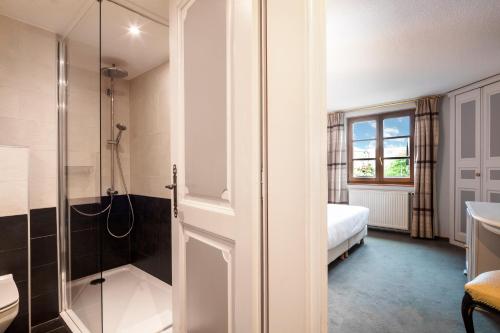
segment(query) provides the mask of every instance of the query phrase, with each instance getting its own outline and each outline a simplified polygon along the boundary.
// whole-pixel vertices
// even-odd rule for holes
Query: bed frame
[[[362,244],[364,241],[364,239],[367,235],[367,225],[362,230],[345,241],[332,249],[328,250],[328,265],[339,257],[344,256],[348,253],[348,250],[357,244]]]

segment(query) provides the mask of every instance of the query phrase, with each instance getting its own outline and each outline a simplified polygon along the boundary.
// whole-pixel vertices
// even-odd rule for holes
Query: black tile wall
[[[101,218],[101,240],[102,252],[101,256],[102,260],[102,266],[103,270],[107,270],[131,263],[131,235],[119,238],[115,238],[108,233],[106,222],[107,216],[103,215]],[[114,197],[108,225],[110,230],[114,235],[121,236],[126,234],[130,227],[132,219],[127,196],[125,195],[120,195]],[[102,200],[104,208],[109,202],[109,197],[104,197]]]
[[[17,215],[15,216],[0,217],[0,252],[5,252],[10,250],[23,248],[27,248],[28,232],[27,215]]]
[[[170,200],[166,199],[134,195],[132,197],[135,213],[135,226],[130,236],[119,239],[110,236],[106,230],[106,216],[90,218],[71,212],[71,242],[72,278],[75,279],[104,270],[131,263],[171,285],[171,269]],[[48,208],[30,210],[31,246],[31,267],[28,267],[28,234],[27,215],[0,217],[0,275],[13,273],[20,294],[20,313],[7,332],[28,332],[28,269],[31,269],[31,314],[33,327],[58,317],[58,284],[56,207]],[[114,234],[124,234],[130,226],[129,206],[126,196],[116,196],[111,214],[109,227]],[[78,205],[79,210],[87,212],[97,211],[106,205],[108,198],[103,198],[103,204]]]
[[[31,253],[31,324],[34,326],[58,317],[59,313],[58,296],[58,275],[57,252],[57,211],[55,207],[50,208],[34,209],[30,211]]]
[[[30,234],[31,238],[35,238],[50,235],[56,235],[57,231],[57,216],[56,218],[57,211],[55,207],[49,208],[35,209],[31,210],[30,219]]]
[[[72,210],[70,214],[72,279],[83,277],[108,269],[131,263],[167,283],[171,284],[171,236],[170,199],[131,195],[135,215],[135,225],[131,234],[126,237],[117,239],[109,235],[106,228],[106,214],[93,218],[82,216]],[[31,267],[28,267],[28,215],[0,217],[0,275],[13,274],[20,296],[20,307],[19,314],[6,333],[27,332],[29,325],[29,301],[28,270],[31,269],[31,323],[33,327],[58,318],[57,214],[55,206],[50,208],[36,209],[30,210],[30,225]],[[111,214],[109,226],[112,232],[121,235],[129,229],[130,221],[128,202],[126,196],[116,196]],[[81,210],[87,212],[95,212],[106,206],[108,198],[104,197],[101,204],[90,204],[76,206]]]
[[[99,216],[93,217],[84,216],[72,209],[70,226],[71,232],[71,278],[74,280],[97,273],[102,270],[107,270],[131,263],[131,254],[130,235],[122,238],[113,238],[107,231],[106,223],[107,217],[106,213]],[[128,198],[124,195],[114,196],[112,209],[110,216],[109,228],[116,235],[121,235],[126,233],[130,224]],[[87,204],[74,206],[80,211],[87,213],[94,213],[100,211],[109,204],[109,197],[101,197],[101,204]]]
[[[136,218],[131,241],[131,249],[132,263],[139,268],[169,284],[172,284],[171,263],[171,229],[170,200],[168,199],[137,195],[133,195],[133,205]]]
[[[161,198],[136,195],[130,195],[135,215],[135,224],[130,235],[122,238],[115,238],[108,233],[106,222],[107,215],[103,214],[98,217],[89,217],[80,215],[73,209],[71,213],[71,276],[73,280],[97,273],[102,270],[106,270],[132,263],[141,269],[170,284],[171,284],[171,239],[170,200]],[[110,214],[109,227],[110,231],[116,235],[124,235],[130,227],[131,221],[130,211],[127,197],[124,195],[114,196],[112,210]],[[94,213],[100,211],[109,204],[110,197],[101,197],[101,204],[88,204],[75,206],[78,210],[88,213]]]
[[[29,296],[29,292],[28,281],[25,281],[21,282],[16,282],[16,285],[18,289],[19,295],[19,313],[21,314],[25,314],[29,313],[29,306],[28,302]]]
[[[57,263],[53,262],[53,263],[35,267],[32,268],[31,277],[32,284],[31,293],[32,298],[46,294],[51,292],[57,290],[58,284],[58,270]],[[48,319],[53,319],[52,317]]]
[[[44,265],[48,263],[57,263],[57,235],[49,235],[36,238],[32,238],[31,243],[31,266],[35,267]]]
[[[28,243],[28,215],[17,215],[15,216],[0,217],[0,275],[12,274],[17,285],[20,297],[20,306],[18,315],[5,333],[28,332],[29,322],[28,299]]]
[[[28,248],[22,248],[3,252],[0,253],[0,275],[13,274],[15,282],[28,281]]]
[[[29,314],[27,313],[18,313],[17,317],[15,319],[7,329],[5,333],[22,333],[29,332]]]
[[[71,208],[69,225],[71,241],[71,247],[70,251],[71,257],[71,279],[74,280],[99,272],[101,267],[100,263],[99,246],[100,242],[99,231],[99,217],[90,217],[81,215]],[[95,213],[101,211],[101,205],[97,203],[93,204],[83,204],[73,206],[78,210],[85,213]]]
[[[58,306],[58,294],[57,290],[42,294],[38,296],[32,297],[31,302],[31,319],[32,325],[38,325],[58,317],[59,313]]]

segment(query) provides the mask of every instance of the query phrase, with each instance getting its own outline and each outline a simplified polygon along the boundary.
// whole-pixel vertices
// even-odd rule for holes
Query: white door
[[[480,89],[476,89],[456,96],[455,105],[456,124],[455,128],[456,132],[456,170],[455,175],[456,179],[455,208],[455,218],[454,237],[455,241],[465,243],[467,217],[465,201],[476,201],[480,200],[481,190],[480,172],[481,168],[481,137],[480,133],[481,125],[480,119],[481,101],[481,96]]]
[[[174,332],[195,332],[214,333],[237,332],[258,332],[260,328],[260,246],[261,196],[260,73],[259,0],[172,0],[170,8],[171,92],[171,156],[177,172],[177,215],[173,217],[172,236],[174,303]]]
[[[486,86],[482,89],[483,113],[483,164],[481,177],[482,179],[482,200],[492,202],[500,202],[500,82]]]

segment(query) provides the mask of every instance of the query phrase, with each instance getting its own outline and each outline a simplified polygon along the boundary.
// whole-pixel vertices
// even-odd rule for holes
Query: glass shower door
[[[122,332],[135,333],[167,331],[172,325],[172,306],[170,192],[164,185],[170,181],[168,83],[169,68],[168,55],[169,32],[167,23],[111,1],[90,2],[88,9],[64,38],[60,46],[60,171],[60,214],[62,297],[63,318],[79,332],[103,333]],[[167,12],[168,2],[163,2],[162,12]]]
[[[100,219],[106,214],[101,203],[101,164],[100,69],[100,26],[101,2],[93,2],[60,44],[59,68],[60,160],[60,184],[61,200],[60,204],[61,252],[63,258],[61,262],[63,318],[68,322],[75,325],[83,332],[102,333],[102,306],[101,231]]]

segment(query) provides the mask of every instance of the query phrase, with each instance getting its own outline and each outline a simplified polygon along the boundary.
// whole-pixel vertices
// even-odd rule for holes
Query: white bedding
[[[334,248],[359,232],[367,225],[368,221],[369,209],[364,207],[348,205],[328,204],[327,219],[328,217],[328,249]]]

